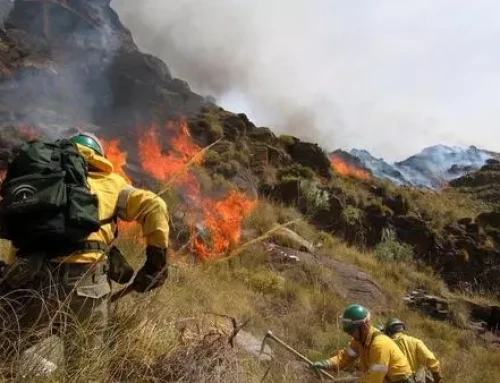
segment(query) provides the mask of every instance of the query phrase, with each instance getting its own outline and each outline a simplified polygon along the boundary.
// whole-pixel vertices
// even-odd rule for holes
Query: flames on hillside
[[[338,173],[344,176],[350,176],[361,179],[366,180],[371,178],[371,175],[369,171],[360,167],[355,164],[348,161],[341,156],[333,153],[330,157],[330,162],[333,169]]]
[[[183,208],[186,212],[189,229],[191,234],[188,245],[189,249],[202,260],[212,259],[222,257],[241,242],[242,222],[255,208],[257,202],[245,196],[246,194],[236,190],[229,191],[225,197],[220,198],[204,195],[195,174],[190,170],[190,165],[203,163],[203,148],[197,145],[190,136],[186,119],[178,121],[170,121],[163,127],[154,125],[141,130],[137,144],[138,156],[143,171],[167,187],[173,188],[182,193],[184,197]],[[126,171],[128,153],[121,148],[121,143],[119,138],[108,139],[100,138],[108,160],[113,164],[114,171],[131,181]],[[119,228],[121,235],[138,243],[144,244],[140,227],[134,223],[120,221]],[[38,132],[28,127],[18,129],[27,141],[41,136]],[[5,171],[0,171],[0,183],[5,175]],[[164,147],[168,147],[168,151],[164,151]]]
[[[142,131],[138,143],[138,153],[142,168],[145,172],[164,184],[182,191],[186,197],[185,207],[190,217],[190,248],[198,257],[204,260],[221,257],[240,242],[241,238],[242,222],[255,208],[256,202],[248,198],[245,194],[235,190],[230,191],[225,198],[219,199],[203,195],[199,182],[189,167],[193,164],[200,164],[203,160],[203,149],[195,143],[190,136],[186,120],[170,121],[163,127],[154,125]],[[107,156],[119,172],[124,172],[127,154],[120,150],[120,141],[116,139],[111,141],[105,141]],[[137,237],[137,232],[133,226],[125,223],[120,227],[124,231]],[[162,138],[166,137],[170,148],[168,152],[163,151]]]

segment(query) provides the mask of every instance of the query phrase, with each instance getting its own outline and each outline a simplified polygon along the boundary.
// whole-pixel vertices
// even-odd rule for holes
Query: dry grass
[[[244,247],[237,257],[227,261],[202,264],[193,264],[181,257],[174,258],[169,280],[159,291],[147,294],[132,294],[113,304],[110,334],[106,351],[88,356],[83,360],[80,371],[67,379],[71,381],[128,382],[260,382],[269,365],[242,351],[240,347],[232,348],[227,341],[227,326],[222,318],[216,327],[200,325],[200,319],[212,313],[223,314],[247,323],[244,329],[261,339],[268,329],[313,360],[326,357],[347,343],[348,339],[338,328],[337,318],[348,302],[337,296],[333,288],[325,280],[336,282],[326,269],[300,267],[279,273],[269,266],[266,253],[260,245]],[[398,315],[409,324],[410,333],[423,339],[442,361],[446,380],[452,382],[458,381],[468,383],[497,381],[500,374],[500,353],[480,340],[471,332],[447,323],[425,318],[405,308],[400,298],[410,289],[422,287],[436,293],[448,293],[443,282],[429,271],[407,263],[380,262],[370,253],[361,253],[327,234],[318,232],[305,222],[301,221],[292,226],[294,230],[313,243],[322,243],[321,255],[333,257],[358,266],[375,277],[378,283],[394,298],[383,317],[374,318],[377,323],[383,323],[388,316]],[[246,229],[253,233],[248,240],[260,236],[273,227],[301,217],[295,210],[261,203],[254,214],[246,221]],[[315,377],[289,354],[274,345],[274,359],[267,382],[294,382],[315,381]],[[142,248],[129,241],[121,241],[121,246],[137,268],[142,261]],[[44,381],[61,381],[64,376],[56,375]],[[2,371],[11,371],[12,365],[4,365]],[[18,375],[13,381],[23,381]]]
[[[431,191],[424,191],[412,188],[399,189],[407,199],[410,205],[412,210],[416,212],[425,219],[430,221],[435,229],[441,229],[447,224],[454,222],[462,218],[472,218],[480,213],[490,209],[488,205],[483,202],[474,199],[466,194],[450,189],[443,192]]]

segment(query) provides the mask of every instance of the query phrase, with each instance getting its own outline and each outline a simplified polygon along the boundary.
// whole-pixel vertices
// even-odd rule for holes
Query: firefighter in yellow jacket
[[[428,369],[432,374],[434,383],[443,383],[440,364],[436,357],[434,355],[426,346],[422,340],[403,334],[407,327],[402,321],[397,318],[390,318],[386,324],[384,332],[391,337],[403,352],[407,358],[414,373],[419,376],[422,369]],[[419,381],[425,382],[425,375]]]
[[[8,308],[15,317],[1,316],[0,321],[3,330],[2,335],[14,335],[15,347],[25,349],[37,343],[56,329],[64,342],[67,367],[79,368],[67,359],[77,360],[83,348],[90,350],[97,350],[104,345],[104,336],[108,325],[109,309],[109,297],[111,292],[110,275],[110,266],[107,259],[108,251],[115,239],[117,218],[126,221],[137,221],[142,227],[142,232],[146,242],[146,261],[133,280],[132,284],[134,291],[145,292],[161,286],[168,277],[168,242],[169,232],[167,207],[164,201],[152,192],[133,187],[122,177],[114,172],[113,165],[107,160],[102,146],[97,137],[89,133],[79,133],[70,138],[85,158],[89,168],[88,183],[92,192],[97,195],[99,203],[98,209],[101,226],[99,230],[92,233],[78,250],[69,254],[57,254],[44,261],[35,279],[25,286],[11,289],[4,299],[9,301]],[[90,339],[80,340],[81,326],[90,326],[90,331],[86,331]],[[12,344],[7,344],[3,336],[0,350],[8,350]]]
[[[371,324],[371,319],[370,312],[364,307],[358,304],[354,304],[347,307],[342,318],[343,330],[353,338],[348,347],[339,351],[336,355],[329,359],[316,362],[313,364],[313,368],[324,369],[331,369],[342,368],[352,364],[359,359],[361,369],[363,374],[362,383],[381,383],[385,382],[398,383],[414,383],[413,373],[408,361],[396,344],[388,337],[374,328]]]

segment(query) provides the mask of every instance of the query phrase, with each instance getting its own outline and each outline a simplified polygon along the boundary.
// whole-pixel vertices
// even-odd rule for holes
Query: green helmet
[[[364,306],[357,304],[352,304],[346,308],[343,314],[342,318],[343,328],[344,332],[351,333],[357,328],[363,325],[371,319],[370,313]]]
[[[394,317],[388,319],[385,326],[385,331],[390,334],[397,332],[395,328],[397,326],[402,326],[403,329],[406,330],[406,324],[399,319]]]
[[[104,157],[104,150],[102,145],[99,140],[94,134],[85,132],[81,132],[69,138],[71,141],[77,144],[79,144],[87,147],[90,148],[100,155]]]

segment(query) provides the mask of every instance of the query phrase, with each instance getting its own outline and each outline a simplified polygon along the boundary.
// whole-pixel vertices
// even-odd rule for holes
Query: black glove
[[[112,246],[108,253],[109,260],[110,272],[109,270],[110,279],[120,284],[125,284],[130,282],[133,277],[134,273],[134,269],[130,266],[122,254],[119,248],[115,246]]]
[[[432,375],[434,382],[435,383],[443,383],[444,381],[442,376],[440,372],[433,372]]]
[[[146,255],[147,259],[143,267],[139,271],[134,279],[133,286],[134,290],[138,292],[146,292],[161,286],[165,282],[168,277],[168,249],[152,246],[148,246],[146,250]]]

